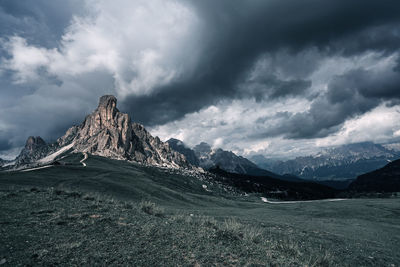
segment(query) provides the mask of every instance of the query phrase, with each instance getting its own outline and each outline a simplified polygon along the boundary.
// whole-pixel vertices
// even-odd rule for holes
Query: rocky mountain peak
[[[18,157],[16,159],[16,163],[17,165],[21,165],[26,164],[41,158],[45,156],[49,151],[49,147],[43,139],[39,136],[33,137],[35,136],[29,136],[27,140],[25,146]]]
[[[103,95],[102,97],[101,95],[99,102],[98,109],[111,107],[112,108],[116,108],[117,100],[117,98],[115,96],[111,95]]]
[[[120,112],[117,108],[117,99],[111,95],[105,95],[100,98],[98,107],[94,112],[88,115],[80,126],[71,127],[64,136],[57,140],[60,147],[68,145],[73,143],[74,152],[87,152],[92,154],[117,159],[133,161],[146,164],[179,167],[191,167],[183,155],[170,149],[169,145],[163,142],[157,137],[153,137],[142,125],[132,122],[128,114]]]
[[[197,154],[201,155],[206,154],[208,154],[212,152],[212,148],[211,147],[208,143],[202,142],[200,144],[196,145],[193,149],[196,153]]]
[[[168,142],[171,146],[171,144],[175,144],[181,146],[185,146],[186,148],[186,146],[181,140],[174,138],[169,138],[171,139],[167,140],[167,144]]]
[[[80,150],[91,153],[98,152],[105,153],[109,155],[113,154],[118,155],[124,158],[126,157],[125,153],[130,149],[132,149],[132,123],[128,114],[122,113],[116,108],[117,100],[113,95],[105,95],[100,98],[98,107],[94,112],[87,116],[81,127],[69,129],[60,142],[65,144],[64,140],[70,140],[74,139],[75,147]]]
[[[111,95],[105,95],[101,97],[100,96],[99,104],[97,110],[96,110],[99,114],[99,125],[104,124],[106,125],[111,123],[112,125],[115,120],[115,115],[120,111],[116,108],[117,104],[117,100],[115,96]]]
[[[188,147],[180,140],[171,138],[167,141],[171,148],[183,154],[186,158],[192,165],[199,166],[205,169],[209,169],[217,166],[222,169],[229,172],[236,173],[247,174],[259,176],[266,176],[282,178],[280,176],[259,168],[253,163],[247,159],[242,157],[243,156],[238,156],[231,151],[226,151],[220,148],[213,149],[209,144],[202,142],[191,149]]]
[[[189,163],[195,166],[199,166],[199,161],[194,151],[188,147],[180,140],[174,138],[170,138],[167,142],[172,149],[184,155]]]
[[[25,149],[29,151],[33,151],[38,148],[46,145],[46,142],[39,136],[33,137],[35,136],[29,136],[27,140],[25,145]]]
[[[79,126],[73,126],[67,130],[65,134],[54,143],[47,145],[41,137],[29,137],[25,147],[17,158],[15,166],[32,165],[37,163],[41,160],[48,158],[52,155],[60,155],[60,153],[81,152],[114,159],[125,160],[131,161],[148,165],[177,168],[182,168],[193,169],[193,167],[182,154],[171,149],[168,143],[162,142],[158,137],[154,137],[141,125],[137,123],[132,123],[131,119],[129,115],[118,110],[116,97],[111,95],[105,95],[100,98],[98,106],[91,114],[87,115],[84,121]]]

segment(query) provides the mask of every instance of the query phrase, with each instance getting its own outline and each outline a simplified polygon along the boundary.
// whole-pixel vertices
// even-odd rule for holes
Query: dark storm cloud
[[[354,98],[357,94],[366,98],[372,98],[377,100],[384,99],[400,98],[400,74],[391,70],[375,72],[362,69],[357,69],[349,72],[344,75],[335,78],[331,83],[329,88],[328,97],[329,101],[334,104],[344,101],[350,98]]]
[[[394,66],[393,71],[398,72],[400,73],[400,55],[397,59],[396,63],[397,63],[395,67]]]
[[[186,114],[216,103],[221,99],[275,97],[289,96],[303,93],[310,84],[305,80],[298,79],[293,81],[277,80],[260,90],[251,90],[245,91],[238,85],[247,79],[246,75],[260,57],[265,54],[273,54],[284,48],[294,55],[310,48],[316,48],[321,53],[332,56],[337,55],[348,56],[363,53],[369,50],[388,53],[397,50],[400,38],[398,31],[400,19],[400,3],[396,1],[351,1],[347,0],[331,1],[308,0],[304,1],[233,1],[191,1],[204,23],[203,30],[199,33],[202,37],[201,50],[203,55],[195,71],[191,74],[158,89],[152,94],[144,96],[131,96],[125,99],[123,105],[124,109],[128,109],[137,120],[147,125],[155,125],[178,119]],[[266,73],[266,78],[271,74]]]
[[[261,134],[252,136],[256,138],[281,135],[282,133],[287,138],[295,139],[325,137],[339,130],[342,124],[348,119],[366,113],[379,105],[384,101],[390,101],[394,104],[398,104],[400,99],[400,74],[391,70],[375,71],[370,71],[362,69],[357,69],[340,76],[335,77],[329,84],[327,93],[322,95],[312,103],[309,111],[294,114],[284,113],[285,118],[281,120],[282,123]]]
[[[369,27],[356,34],[355,36],[347,36],[338,40],[334,45],[335,48],[334,51],[342,51],[342,55],[349,56],[362,52],[371,50],[374,51],[378,51],[384,54],[390,54],[394,51],[398,50],[400,46],[400,25],[397,20],[392,23],[388,22],[387,24]]]
[[[69,23],[73,15],[83,11],[82,5],[81,1],[75,0],[54,0],[50,1],[44,0],[37,0],[33,1],[27,0],[2,0],[0,3],[0,26],[0,36],[13,36],[17,35],[26,39],[31,44],[39,45],[50,48],[58,46],[57,44]]]
[[[291,96],[302,95],[311,85],[311,81],[301,80],[302,79],[282,80],[278,79],[275,75],[271,75],[264,73],[256,78],[244,83],[238,93],[242,97],[254,97],[257,102],[268,99],[273,99]]]
[[[14,126],[2,132],[0,127],[0,152],[15,147],[23,146],[28,136],[40,136],[47,142],[52,142],[64,134],[67,129],[73,125],[78,125],[83,121],[85,116],[94,110],[97,106],[99,97],[107,93],[116,94],[108,89],[113,87],[114,79],[106,72],[96,71],[75,76],[58,85],[50,84],[44,84],[27,86],[11,85],[8,87],[1,89],[4,96],[0,100],[2,114],[7,114],[2,117],[2,122]],[[40,86],[40,93],[35,94]],[[6,95],[5,90],[11,91]],[[25,90],[22,94],[19,90]]]

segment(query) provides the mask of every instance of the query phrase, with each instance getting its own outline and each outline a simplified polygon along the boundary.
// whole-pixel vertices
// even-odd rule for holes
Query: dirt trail
[[[266,198],[265,197],[261,197],[261,199],[264,203],[277,204],[291,204],[302,203],[319,202],[332,202],[348,200],[349,199],[331,199],[313,200],[295,201],[270,201]]]
[[[88,154],[85,152],[83,152],[84,157],[81,161],[80,159],[80,164],[81,162],[83,166],[86,167],[87,166],[85,162],[84,161],[88,158]]]

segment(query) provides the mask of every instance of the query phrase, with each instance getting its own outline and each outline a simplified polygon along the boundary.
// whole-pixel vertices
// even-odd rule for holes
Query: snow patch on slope
[[[57,151],[47,156],[46,157],[39,160],[38,163],[48,163],[52,161],[58,156],[62,154],[72,148],[74,144],[72,143],[68,145],[63,147]]]
[[[8,162],[2,165],[1,167],[5,167],[15,165],[16,161],[14,160],[15,161]]]

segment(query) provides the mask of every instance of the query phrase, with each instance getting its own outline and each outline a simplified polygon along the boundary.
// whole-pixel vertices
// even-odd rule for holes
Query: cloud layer
[[[370,140],[384,142],[395,139],[400,127],[395,122],[400,94],[400,4],[396,1],[349,1],[342,0],[331,2],[312,0],[227,1],[128,0],[107,1],[103,0],[69,1],[30,1],[16,2],[7,0],[0,3],[0,20],[5,27],[0,28],[0,79],[1,93],[0,142],[0,151],[5,151],[22,145],[28,135],[41,135],[48,140],[53,140],[73,123],[79,123],[88,112],[95,108],[98,97],[106,93],[116,94],[120,101],[120,109],[131,114],[134,120],[140,122],[162,137],[179,137],[192,144],[205,140],[216,145],[242,153],[267,153],[287,155],[305,152],[321,144]],[[353,125],[366,125],[366,121],[377,116],[385,117],[375,139],[354,129]],[[344,138],[351,128],[360,138]]]

